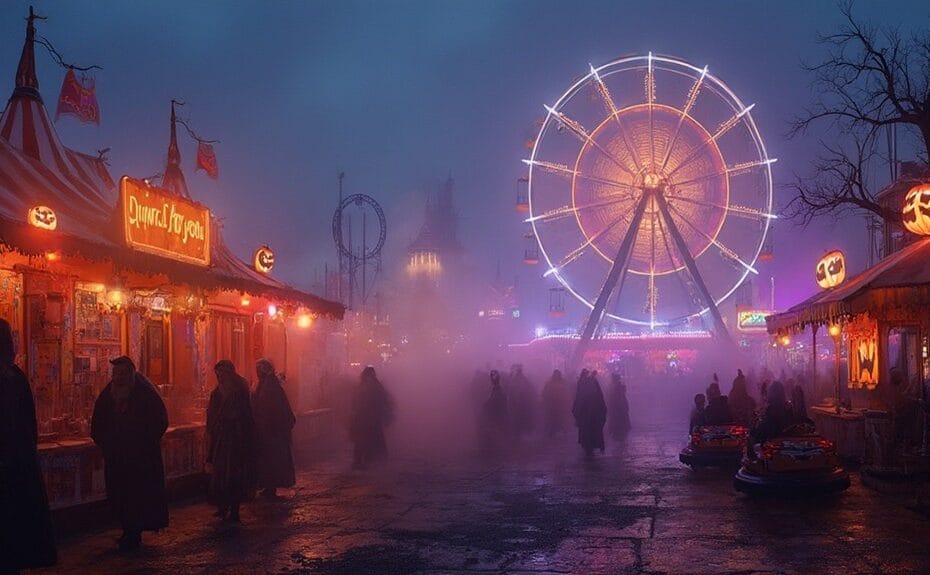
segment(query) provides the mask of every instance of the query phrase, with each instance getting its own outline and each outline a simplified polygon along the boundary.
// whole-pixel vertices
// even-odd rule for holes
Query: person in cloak
[[[749,394],[747,388],[747,381],[741,369],[738,369],[738,374],[733,380],[731,389],[728,398],[728,403],[732,416],[733,422],[746,426],[751,426],[755,421],[756,402]]]
[[[357,469],[367,468],[370,464],[386,457],[387,449],[384,429],[393,421],[393,402],[387,391],[378,378],[374,368],[369,366],[363,370],[353,398],[350,422],[350,438],[354,446],[354,456],[353,467]]]
[[[510,412],[513,431],[517,438],[532,435],[535,429],[535,418],[537,407],[537,401],[536,392],[533,385],[523,372],[523,366],[519,364],[514,364],[511,369],[508,392],[510,400]]]
[[[689,431],[693,432],[696,428],[704,425],[704,415],[706,407],[706,398],[704,394],[699,393],[694,396],[694,404],[690,413],[689,426]]]
[[[295,473],[292,452],[292,431],[297,421],[281,383],[270,360],[261,359],[255,364],[258,381],[252,401],[257,447],[256,455],[258,487],[262,489],[262,495],[269,498],[275,498],[277,488],[294,486],[295,482]]]
[[[786,429],[794,423],[793,414],[787,400],[785,389],[781,382],[775,381],[769,387],[767,393],[767,406],[758,424],[750,431],[751,444],[760,444],[777,437]],[[751,457],[755,457],[755,450],[750,448],[746,453]]]
[[[138,372],[132,360],[125,355],[111,360],[112,372],[111,380],[97,398],[91,422],[91,436],[103,453],[107,498],[123,529],[123,533],[118,542],[120,550],[127,551],[137,549],[141,544],[141,532],[164,529],[168,524],[168,511],[164,468],[162,459],[161,440],[168,426],[168,418],[165,406],[154,386],[144,375]]]
[[[727,396],[722,396],[716,374],[714,374],[714,380],[708,387],[706,391],[707,406],[704,413],[705,425],[725,425],[733,422],[733,417],[729,405]]]
[[[578,430],[578,442],[589,457],[596,448],[603,452],[605,448],[603,430],[606,421],[607,409],[601,388],[596,377],[597,371],[589,372],[583,369],[578,383],[572,411]]]
[[[479,422],[479,434],[482,449],[486,451],[492,451],[499,445],[505,443],[510,430],[508,404],[506,395],[501,384],[501,378],[498,370],[491,370],[489,375],[491,386],[490,394],[483,404],[481,416]]]
[[[255,483],[255,426],[251,408],[249,388],[246,380],[236,372],[234,364],[229,360],[221,360],[214,367],[217,385],[210,395],[207,411],[208,454],[207,461],[211,468],[210,498],[217,508],[215,515],[225,522],[240,523],[240,507],[242,502],[252,496]]]
[[[37,449],[37,426],[33,396],[27,377],[14,362],[14,343],[10,323],[0,318],[0,573],[18,573],[20,569],[26,569],[51,566],[58,561],[44,482],[40,470]]]
[[[556,369],[543,388],[542,395],[544,429],[546,437],[551,438],[561,434],[565,431],[568,399],[568,390],[561,371]]]
[[[607,422],[608,426],[608,431],[611,437],[616,440],[624,438],[631,428],[628,399],[626,393],[626,388],[619,373],[613,373],[611,376],[611,386],[608,405],[609,411]]]

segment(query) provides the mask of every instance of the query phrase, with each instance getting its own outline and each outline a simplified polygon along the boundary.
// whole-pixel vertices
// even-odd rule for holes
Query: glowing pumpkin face
[[[846,273],[844,254],[840,250],[835,250],[828,253],[820,259],[816,267],[816,279],[819,286],[825,289],[831,288],[840,284],[844,281]]]
[[[906,196],[902,213],[902,220],[906,229],[913,233],[920,235],[930,235],[930,184],[919,184],[911,189]]]
[[[255,252],[254,259],[254,267],[258,272],[268,274],[274,266],[275,260],[274,252],[267,246],[262,246]]]
[[[34,206],[28,212],[27,217],[29,224],[41,229],[54,230],[57,228],[57,217],[55,213],[52,209],[45,206]]]

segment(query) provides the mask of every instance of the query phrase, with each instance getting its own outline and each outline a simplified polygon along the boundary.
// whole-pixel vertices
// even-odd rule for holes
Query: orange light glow
[[[46,206],[34,206],[28,211],[27,218],[30,225],[42,229],[52,231],[57,228],[57,217],[54,211],[50,208]]]
[[[50,252],[46,252],[45,256],[47,260],[47,261],[52,262],[60,260],[61,256],[60,252],[51,251]]]
[[[278,313],[278,309],[276,305],[274,304],[270,304],[267,309],[268,317],[272,318],[276,317]]]
[[[306,313],[302,313],[304,314],[299,315],[297,320],[297,324],[299,328],[306,329],[312,327],[313,320],[312,316]]]
[[[246,307],[250,306],[251,302],[250,297],[246,295],[243,295],[240,300],[240,306],[245,307]]]

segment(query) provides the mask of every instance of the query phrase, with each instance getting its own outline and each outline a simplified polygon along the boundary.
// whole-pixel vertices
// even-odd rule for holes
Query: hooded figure
[[[778,436],[793,423],[792,413],[786,399],[784,387],[781,382],[775,381],[768,387],[767,396],[768,403],[765,411],[757,426],[752,430],[751,435],[753,443],[763,443]]]
[[[512,367],[509,384],[510,413],[513,431],[517,437],[531,435],[535,429],[535,418],[537,407],[537,401],[536,392],[532,384],[523,372],[522,365],[516,364]]]
[[[543,416],[545,432],[548,437],[552,437],[565,431],[566,423],[568,396],[568,390],[560,370],[555,370],[545,385],[542,391]]]
[[[813,420],[808,417],[804,390],[800,384],[796,384],[791,391],[791,399],[789,405],[793,422],[797,424],[809,424],[813,425]]]
[[[387,452],[384,429],[393,420],[393,402],[387,391],[379,380],[373,367],[369,366],[363,370],[353,400],[350,421],[350,438],[354,445],[354,468],[364,468],[374,461],[384,458]]]
[[[14,349],[11,328],[7,321],[0,319],[0,571],[10,570],[15,573],[20,569],[51,566],[57,562],[57,556],[44,481],[40,472],[37,450],[37,427],[33,396],[26,376],[14,362]]]
[[[691,410],[689,422],[689,431],[694,431],[696,428],[704,425],[704,416],[706,408],[706,399],[705,395],[699,393],[694,396],[694,405]]]
[[[629,409],[629,405],[626,393],[626,387],[619,374],[615,373],[611,375],[612,384],[610,389],[608,406],[609,410],[607,422],[610,436],[615,439],[619,439],[625,436],[631,428]]]
[[[586,454],[590,455],[595,448],[604,451],[603,427],[606,421],[607,410],[602,391],[596,377],[597,371],[590,373],[586,370],[582,370],[578,383],[572,411],[578,430],[578,442],[583,448]]]
[[[501,384],[499,372],[493,369],[490,373],[491,390],[490,394],[483,404],[481,416],[479,423],[479,436],[481,440],[482,447],[487,450],[502,443],[509,433],[509,416],[507,398]]]
[[[292,429],[297,422],[280,381],[275,372],[273,364],[268,359],[261,359],[256,364],[258,382],[252,400],[253,415],[255,420],[257,475],[258,486],[263,489],[262,494],[268,497],[274,497],[276,488],[293,486],[295,482],[295,473],[292,452]]]
[[[212,465],[210,488],[210,498],[218,509],[216,516],[235,523],[240,521],[239,513],[240,503],[252,496],[255,483],[255,427],[251,409],[249,389],[246,380],[236,373],[234,364],[228,360],[222,360],[213,367],[218,383],[210,396],[207,412],[208,456],[206,461]]]
[[[732,415],[733,422],[743,425],[750,425],[754,422],[756,405],[755,400],[748,394],[746,379],[742,371],[738,368],[738,373],[736,377],[733,381],[731,390],[728,399],[729,408]]]
[[[136,549],[141,543],[141,532],[145,530],[158,530],[168,526],[168,510],[161,447],[161,439],[168,426],[167,412],[164,403],[152,383],[136,369],[130,358],[123,356],[112,360],[112,379],[100,394],[96,402],[91,424],[91,436],[103,452],[107,497],[125,532],[118,542],[122,550]]]
[[[706,391],[707,404],[704,415],[705,425],[725,425],[733,422],[733,417],[728,402],[728,398],[722,395],[720,391],[719,384],[716,380],[716,374],[714,374],[715,380],[708,387]]]

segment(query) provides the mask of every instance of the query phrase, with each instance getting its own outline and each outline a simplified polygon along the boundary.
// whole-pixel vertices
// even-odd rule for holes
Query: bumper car
[[[738,465],[743,455],[748,433],[748,428],[740,425],[709,425],[697,427],[692,431],[689,443],[679,454],[679,461],[691,467],[722,467]]]
[[[849,475],[840,464],[834,442],[817,434],[812,425],[805,424],[788,429],[779,437],[752,446],[754,458],[747,454],[734,478],[734,487],[739,491],[749,494],[797,495],[840,493],[850,486]]]

